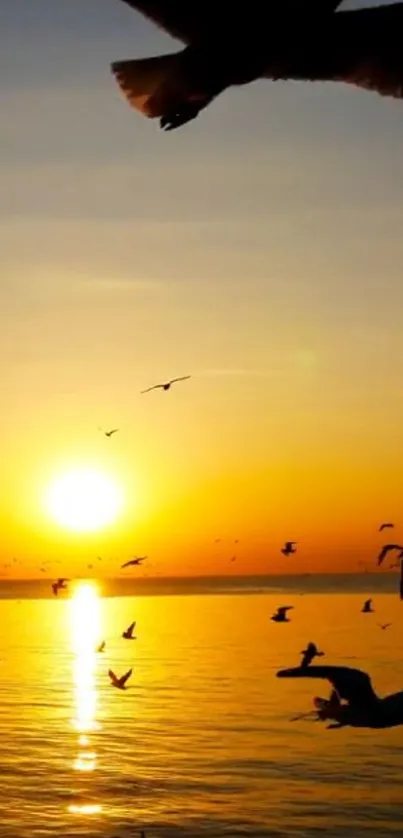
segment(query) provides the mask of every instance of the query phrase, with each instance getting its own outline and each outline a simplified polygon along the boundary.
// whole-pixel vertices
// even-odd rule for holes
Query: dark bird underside
[[[158,2],[123,0],[129,6],[143,14],[186,45],[180,52],[144,59],[114,62],[112,68],[119,85],[131,105],[150,118],[159,117],[163,128],[170,130],[192,119],[217,96],[230,86],[247,84],[259,78],[275,80],[338,81],[375,91],[384,96],[403,98],[403,52],[402,47],[403,3],[342,12],[337,10],[341,0],[253,0],[246,5],[219,3],[208,0],[162,0]]]

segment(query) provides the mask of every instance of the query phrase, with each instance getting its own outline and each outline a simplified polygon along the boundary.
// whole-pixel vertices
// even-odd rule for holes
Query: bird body
[[[373,613],[372,600],[373,599],[369,599],[364,602],[362,609],[361,608],[362,613]]]
[[[59,590],[66,590],[67,588],[66,583],[69,582],[69,579],[63,578],[59,578],[56,582],[52,583],[52,590],[54,595],[58,597]]]
[[[240,4],[218,4],[212,0],[195,0],[191,3],[178,0],[124,0],[127,5],[143,14],[173,37],[182,41],[184,47],[180,52],[136,60],[117,61],[112,64],[112,71],[128,102],[149,118],[159,118],[161,127],[169,131],[193,119],[222,92],[232,86],[248,84],[256,79],[342,82],[377,92],[384,96],[403,97],[403,62],[400,36],[403,20],[403,3],[346,11],[336,11],[342,0],[250,0],[246,8]]]
[[[122,638],[129,640],[135,640],[136,638],[133,634],[134,629],[136,625],[136,624],[135,620],[122,634]]]
[[[303,656],[300,666],[303,667],[309,666],[314,658],[324,656],[324,653],[318,650],[315,643],[310,642],[307,646],[307,648],[301,652]]]
[[[314,702],[320,720],[329,720],[336,722],[329,727],[342,727],[346,726],[366,728],[388,728],[403,724],[403,691],[388,696],[384,698],[379,698],[374,691],[369,675],[361,670],[340,666],[310,666],[277,671],[277,678],[296,678],[303,677],[328,679],[333,688],[330,699],[315,698]]]
[[[188,375],[176,378],[175,378],[167,382],[155,385],[152,386],[140,392],[143,394],[147,393],[153,390],[160,389],[166,392],[170,389],[173,384],[182,381],[192,378]]]
[[[295,546],[297,542],[290,541],[286,541],[281,551],[285,556],[288,556],[297,552]]]
[[[271,620],[277,622],[290,622],[290,618],[287,616],[287,612],[293,609],[293,606],[284,606],[278,608],[276,612],[272,615]]]

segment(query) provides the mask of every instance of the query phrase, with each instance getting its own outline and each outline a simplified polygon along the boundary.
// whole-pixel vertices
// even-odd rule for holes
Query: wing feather
[[[377,697],[373,689],[370,678],[367,673],[357,669],[347,667],[331,666],[311,666],[304,668],[300,667],[277,671],[277,677],[284,678],[295,678],[302,677],[327,679],[332,685],[337,692],[340,698],[347,701],[351,704],[365,705],[373,702]]]

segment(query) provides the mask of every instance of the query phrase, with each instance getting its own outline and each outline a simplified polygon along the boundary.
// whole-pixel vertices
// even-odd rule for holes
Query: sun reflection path
[[[91,734],[100,727],[96,721],[97,695],[95,682],[96,654],[96,646],[99,641],[101,620],[100,607],[100,601],[97,589],[94,584],[84,583],[79,586],[70,602],[70,619],[72,644],[75,655],[74,666],[74,697],[75,715],[72,722],[78,734],[78,752],[74,764],[74,769],[83,772],[93,772],[96,766],[97,755],[91,740]],[[85,806],[86,814],[94,813],[95,809],[91,806]],[[73,811],[78,811],[76,806]]]

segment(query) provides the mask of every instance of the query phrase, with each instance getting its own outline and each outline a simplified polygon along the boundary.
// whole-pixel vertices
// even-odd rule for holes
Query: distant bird
[[[108,673],[112,686],[122,690],[126,689],[126,684],[129,678],[131,677],[133,670],[129,669],[123,676],[117,677],[113,671],[109,669]]]
[[[276,612],[272,615],[271,620],[277,622],[288,622],[291,620],[287,616],[288,611],[293,609],[293,606],[284,606],[278,608]]]
[[[56,582],[52,583],[52,590],[54,595],[57,596],[59,591],[60,590],[66,590],[67,586],[66,583],[70,581],[69,579],[63,578],[59,578]]]
[[[119,431],[119,428],[115,428],[106,431],[101,428],[100,429],[104,434],[105,436],[109,438],[113,435]]]
[[[122,633],[122,637],[125,639],[131,640],[135,640],[136,638],[137,637],[133,636],[133,631],[136,625],[136,621],[135,621]]]
[[[361,608],[362,613],[373,613],[372,603],[372,599],[369,599],[364,602],[362,609]]]
[[[106,644],[105,641],[102,641],[97,648],[96,652],[97,651],[99,653],[103,653],[105,649]]]
[[[341,666],[310,666],[277,671],[277,678],[298,678],[302,677],[327,679],[331,684],[333,689],[329,700],[321,698],[314,698],[314,704],[317,709],[319,721],[329,720],[336,723],[329,724],[328,728],[340,728],[346,726],[381,729],[403,724],[403,691],[380,699],[373,690],[370,677],[364,672],[360,670]]]
[[[257,79],[310,81],[345,83],[377,92],[382,95],[401,98],[403,94],[403,77],[400,34],[402,30],[403,10],[401,3],[334,13],[342,0],[284,0],[260,2],[251,0],[247,6],[203,1],[195,3],[163,0],[124,0],[128,5],[150,19],[174,38],[182,41],[184,48],[174,53],[136,60],[113,61],[111,68],[117,82],[130,105],[149,118],[159,118],[161,128],[170,131],[192,120],[218,96],[230,87],[249,84]]]
[[[381,565],[384,559],[390,551],[399,550],[399,551],[403,551],[403,546],[401,545],[391,543],[383,546],[378,556],[377,562],[379,567]]]
[[[378,531],[380,532],[387,528],[393,528],[394,526],[394,524],[390,522],[388,523],[382,523],[380,526]]]
[[[288,556],[294,553],[296,553],[296,550],[294,546],[297,542],[296,542],[289,541],[285,542],[284,546],[281,550],[282,553],[286,556]]]
[[[232,556],[230,560],[232,564],[234,562],[235,562],[237,557],[236,556]]]
[[[389,623],[386,623],[384,624],[378,624],[381,629],[381,630],[385,630],[393,624]]]
[[[121,568],[122,569],[126,568],[130,566],[138,566],[142,564],[147,558],[147,556],[142,556],[140,557],[135,557],[122,565]]]
[[[303,667],[309,666],[314,658],[324,656],[324,653],[318,650],[316,646],[312,641],[307,646],[307,648],[301,652],[303,656],[300,666]]]
[[[165,383],[154,385],[140,392],[143,394],[146,393],[156,389],[161,389],[165,391],[168,391],[174,383],[186,380],[192,377],[188,375],[176,378],[175,378]]]

